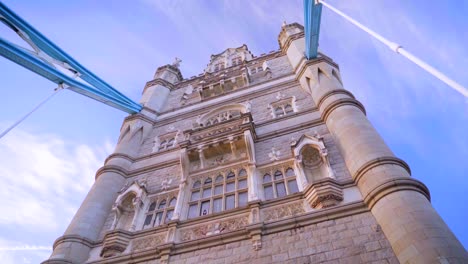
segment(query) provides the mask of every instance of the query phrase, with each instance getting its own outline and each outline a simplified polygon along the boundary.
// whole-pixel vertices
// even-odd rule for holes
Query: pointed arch
[[[216,108],[201,116],[197,121],[200,126],[209,126],[229,119],[234,118],[241,115],[241,114],[249,112],[249,110],[246,105],[238,103],[234,104],[230,104],[226,105]]]

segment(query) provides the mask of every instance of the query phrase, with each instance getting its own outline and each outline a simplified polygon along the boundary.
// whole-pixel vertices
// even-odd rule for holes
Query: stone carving
[[[284,99],[286,96],[280,92],[278,92],[276,96],[276,99],[279,100]]]
[[[253,249],[256,251],[260,250],[262,248],[262,244],[261,239],[256,239],[258,240],[253,240],[252,243]]]
[[[264,217],[263,218],[264,222],[269,222],[282,219],[284,218],[291,217],[298,215],[299,215],[305,212],[302,201],[298,201],[298,202],[291,203],[276,207],[269,209],[265,209],[263,213]]]
[[[120,245],[112,245],[108,246],[104,246],[100,254],[100,255],[102,258],[106,258],[119,255],[123,252],[124,252],[126,247],[124,247]]]
[[[305,148],[302,153],[302,160],[305,166],[310,167],[314,167],[321,163],[321,156],[318,149],[311,147],[309,148]]]
[[[165,235],[151,235],[153,236],[148,236],[141,238],[135,239],[132,244],[132,251],[140,251],[146,249],[153,248],[159,245],[164,243]]]
[[[181,230],[181,240],[186,241],[198,239],[226,232],[230,232],[238,230],[244,228],[248,223],[248,216],[243,216],[241,217],[234,218],[223,220],[218,222],[214,222],[203,225],[198,226],[188,229]]]
[[[275,161],[280,159],[279,158],[280,154],[281,154],[279,150],[275,150],[277,149],[274,147],[271,148],[272,152],[268,154],[269,157],[271,161]]]
[[[328,194],[326,195],[320,196],[312,202],[311,206],[314,208],[319,208],[319,205],[319,204],[323,204],[322,205],[320,208],[325,208],[330,207],[334,205],[338,202],[343,200],[343,197],[339,195],[332,194]]]
[[[163,191],[167,190],[170,186],[172,182],[172,179],[166,179],[168,178],[164,179],[161,183],[161,187]]]
[[[181,67],[180,66],[180,62],[181,64],[182,60],[176,57],[174,60],[174,63],[173,61],[172,66],[176,67],[177,68]]]

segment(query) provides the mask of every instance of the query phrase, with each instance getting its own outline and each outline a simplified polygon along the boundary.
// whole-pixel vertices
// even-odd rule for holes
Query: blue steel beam
[[[1,40],[2,49],[1,54],[14,62],[48,79],[57,83],[63,82],[70,85],[69,89],[129,113],[135,113],[140,111],[142,106],[124,95],[105,82],[80,64],[20,17],[12,11],[0,1],[0,20],[17,33],[20,32],[27,37],[37,49],[59,62],[68,64],[74,73],[78,73],[80,78],[89,83],[91,86],[80,83],[65,75],[40,59],[34,54],[30,54],[10,43],[4,40]]]
[[[307,59],[313,59],[317,57],[318,53],[318,46],[320,26],[322,8],[322,4],[318,3],[315,3],[315,0],[304,0],[304,25],[306,48],[306,54]]]
[[[140,111],[142,105],[130,104],[129,102],[118,99],[100,90],[80,82],[72,78],[61,72],[46,62],[45,62],[30,52],[11,43],[0,37],[0,55],[32,71],[57,84],[67,84],[69,89],[76,92],[101,102],[129,113],[135,113]]]

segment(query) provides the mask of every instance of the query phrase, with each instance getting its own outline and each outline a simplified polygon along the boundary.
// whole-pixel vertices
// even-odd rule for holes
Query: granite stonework
[[[410,177],[409,166],[393,154],[366,118],[364,106],[343,88],[338,65],[322,53],[313,61],[304,58],[304,35],[302,25],[283,25],[278,39],[281,49],[255,57],[245,45],[210,56],[210,62],[202,74],[184,79],[179,69],[180,60],[158,68],[153,78],[144,87],[141,102],[144,107],[141,113],[129,116],[124,120],[116,149],[96,175],[96,181],[63,236],[55,240],[53,253],[44,263],[371,263],[468,263],[467,252],[429,203],[429,192],[424,184]]]

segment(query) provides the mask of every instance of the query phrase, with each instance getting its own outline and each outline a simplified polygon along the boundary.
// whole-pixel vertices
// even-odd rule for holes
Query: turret
[[[144,107],[142,113],[148,116],[153,118],[159,114],[163,109],[166,103],[168,97],[170,93],[170,91],[174,89],[174,85],[179,82],[183,79],[182,75],[178,67],[179,67],[181,60],[176,58],[174,63],[170,65],[169,64],[158,68],[154,76],[153,80],[148,82],[145,87],[140,102]]]

